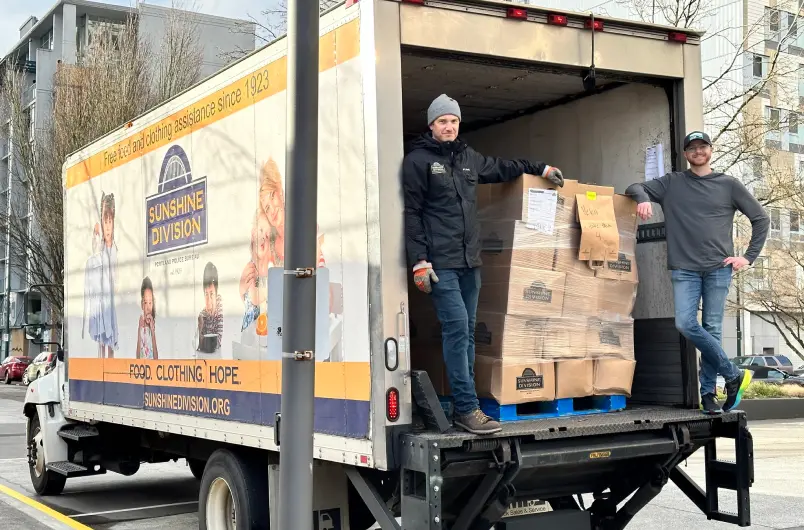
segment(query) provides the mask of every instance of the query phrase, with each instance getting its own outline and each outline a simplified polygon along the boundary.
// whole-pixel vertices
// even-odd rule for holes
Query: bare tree
[[[788,346],[804,360],[804,246],[799,237],[799,211],[804,212],[804,191],[799,168],[789,162],[794,155],[782,156],[783,139],[803,130],[799,128],[800,87],[801,65],[789,52],[791,47],[804,48],[798,42],[803,0],[780,0],[760,14],[740,9],[743,17],[730,23],[722,18],[723,0],[615,0],[639,19],[686,28],[704,30],[702,45],[718,51],[714,54],[707,54],[703,82],[704,120],[715,144],[712,164],[715,169],[739,177],[771,213],[772,229],[762,257],[753,268],[736,274],[730,308],[746,311],[774,327]],[[735,224],[735,242],[738,255],[747,247],[751,232],[747,219],[738,215]],[[712,27],[717,14],[720,18],[718,27]],[[767,99],[773,107],[765,107]]]
[[[258,15],[247,14],[250,22],[239,25],[234,31],[240,33],[254,35],[257,42],[257,48],[264,46],[285,35],[287,28],[287,0],[276,0],[275,4],[263,9]],[[342,0],[319,0],[320,11],[323,12],[339,4]],[[250,50],[237,50],[222,55],[228,60],[236,59],[250,53]]]
[[[168,15],[163,39],[158,48],[158,57],[154,64],[154,93],[157,103],[166,100],[197,82],[200,78],[203,58],[198,19],[197,3],[188,4],[179,0],[173,0],[171,9]]]
[[[26,74],[24,64],[9,58],[2,65],[0,95],[3,115],[10,120],[11,157],[13,185],[8,212],[5,204],[0,205],[0,231],[8,234],[13,266],[27,271],[27,283],[64,285],[64,249],[62,166],[70,154],[139,115],[156,104],[186,89],[198,80],[200,67],[199,46],[191,13],[174,13],[166,27],[164,43],[151,43],[142,39],[133,14],[122,24],[108,23],[93,35],[92,42],[82,50],[75,64],[59,64],[53,79],[51,106],[37,100],[37,108],[53,106],[51,115],[35,117],[26,94],[30,89],[30,74]],[[50,322],[61,322],[65,294],[61,288],[55,287],[42,290],[52,312]],[[162,53],[152,53],[153,45],[162,47]]]

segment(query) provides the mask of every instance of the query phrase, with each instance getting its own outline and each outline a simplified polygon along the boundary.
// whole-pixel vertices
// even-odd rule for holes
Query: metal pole
[[[318,2],[307,0],[290,0],[288,12],[287,139],[285,249],[281,423],[280,430],[279,527],[283,530],[312,530],[313,504],[313,423],[314,417],[316,268],[317,264],[317,189],[319,25]]]

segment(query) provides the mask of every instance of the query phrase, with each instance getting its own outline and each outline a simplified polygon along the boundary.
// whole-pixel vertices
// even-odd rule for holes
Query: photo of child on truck
[[[217,269],[213,263],[208,262],[205,267],[203,275],[203,284],[204,308],[200,313],[198,317],[197,340],[197,350],[206,353],[213,353],[220,349],[222,343],[223,327],[222,300],[218,290],[219,282]]]
[[[95,224],[92,237],[92,253],[86,262],[85,271],[84,306],[84,320],[88,327],[90,337],[98,344],[98,357],[114,358],[114,351],[118,349],[118,329],[115,302],[117,271],[117,246],[114,240],[115,220],[115,201],[114,194],[105,194],[101,196],[100,222]]]
[[[243,270],[240,281],[240,296],[244,300],[245,310],[241,331],[245,331],[262,316],[266,314],[267,308],[266,301],[267,275],[271,260],[269,253],[269,242],[272,228],[265,211],[259,210],[255,214],[251,237],[251,260]]]
[[[155,329],[155,324],[156,314],[153,287],[150,278],[146,276],[143,280],[140,293],[141,299],[142,314],[139,319],[137,336],[136,359],[158,359],[158,350],[156,342]]]

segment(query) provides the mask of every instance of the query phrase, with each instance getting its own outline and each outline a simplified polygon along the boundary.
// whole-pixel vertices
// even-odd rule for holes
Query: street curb
[[[804,398],[764,398],[762,399],[743,399],[737,409],[746,412],[746,416],[749,421],[791,419],[804,419]]]

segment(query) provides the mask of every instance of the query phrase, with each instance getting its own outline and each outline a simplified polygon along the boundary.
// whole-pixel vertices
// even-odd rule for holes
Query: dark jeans
[[[676,328],[688,339],[692,341],[701,353],[701,363],[700,374],[701,394],[715,393],[716,379],[719,372],[728,382],[741,374],[721,347],[721,341],[725,304],[732,278],[732,267],[728,266],[708,272],[699,272],[684,270],[672,270],[671,275],[674,293],[675,315]],[[698,306],[702,299],[702,326],[698,321],[697,316]]]
[[[481,286],[480,268],[461,268],[459,269],[442,269],[434,270],[440,281],[433,284],[431,294],[442,329],[442,342],[443,356],[454,401],[456,414],[462,415],[471,412],[479,407],[474,382],[474,372],[475,350],[474,332],[479,291]]]

